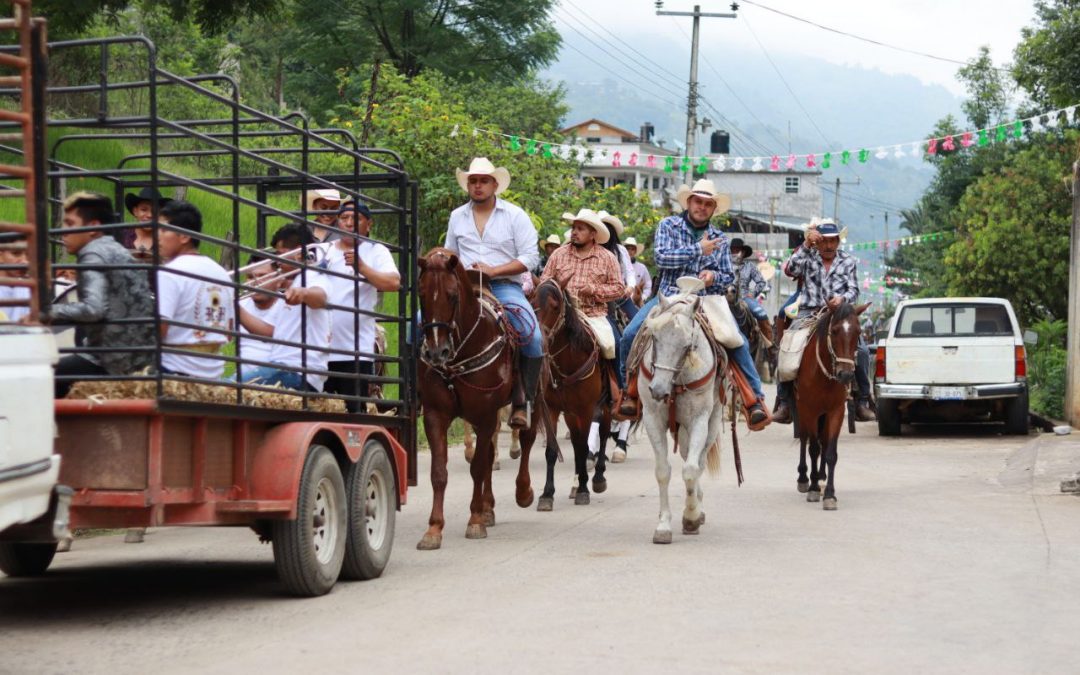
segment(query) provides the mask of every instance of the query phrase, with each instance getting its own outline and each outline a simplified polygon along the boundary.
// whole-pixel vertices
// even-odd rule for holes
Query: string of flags
[[[886,251],[897,248],[931,242],[941,241],[952,232],[937,232],[924,234],[885,240],[868,241],[852,243],[842,243],[838,249],[851,252],[877,250]],[[785,249],[770,249],[762,252],[766,258],[777,260],[785,260],[795,252],[793,248]]]
[[[480,128],[471,129],[473,137],[481,133],[506,139],[510,150],[528,155],[584,162],[598,156],[609,159],[612,167],[662,168],[665,173],[685,173],[692,168],[695,173],[703,174],[709,171],[754,171],[825,170],[840,166],[868,163],[872,159],[920,158],[946,154],[972,147],[983,147],[1021,138],[1025,135],[1072,124],[1080,124],[1080,103],[1066,107],[980,129],[967,130],[956,134],[899,143],[890,143],[853,149],[820,151],[811,153],[764,156],[721,156],[716,158],[630,153],[625,154],[621,149],[591,148],[585,145],[547,141]],[[454,138],[461,133],[460,125],[455,125],[449,135]]]

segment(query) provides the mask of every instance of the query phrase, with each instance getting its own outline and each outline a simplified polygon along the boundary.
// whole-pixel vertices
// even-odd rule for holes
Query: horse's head
[[[457,256],[447,249],[435,248],[426,256],[419,259],[420,274],[418,280],[418,295],[420,304],[422,341],[420,348],[421,358],[429,364],[437,368],[446,366],[454,355],[459,311],[464,295],[471,292]]]
[[[650,393],[655,400],[664,400],[671,395],[675,378],[691,358],[696,358],[697,336],[698,329],[694,317],[701,300],[700,296],[685,296],[672,299],[659,295],[659,312],[647,320],[647,327],[652,339],[652,369],[653,373],[649,388]]]
[[[564,318],[567,307],[568,300],[560,285],[552,279],[548,279],[536,288],[532,301],[538,320],[546,334],[550,335],[557,330],[560,323]]]
[[[825,327],[827,348],[832,362],[832,376],[842,384],[847,385],[854,381],[856,364],[856,353],[861,329],[858,318],[870,305],[870,302],[857,307],[845,302],[831,312]]]
[[[737,287],[733,284],[726,286],[725,293],[725,297],[730,306],[734,307],[738,305],[739,302],[738,291]]]

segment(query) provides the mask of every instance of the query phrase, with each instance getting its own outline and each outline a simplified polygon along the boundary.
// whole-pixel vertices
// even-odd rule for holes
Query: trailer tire
[[[349,502],[348,538],[342,578],[367,580],[379,577],[389,561],[394,539],[396,507],[394,471],[385,445],[381,440],[372,439],[366,442],[361,460],[350,467],[346,480]]]
[[[1026,390],[1018,396],[1006,402],[1004,420],[1006,433],[1012,435],[1028,435],[1030,426],[1029,417],[1029,398]]]
[[[0,570],[10,577],[33,577],[43,575],[49,567],[56,553],[57,543],[0,542]]]
[[[901,436],[901,414],[899,408],[899,402],[895,399],[882,398],[877,400],[877,416],[879,436]]]
[[[347,499],[341,471],[331,451],[323,445],[313,445],[309,448],[299,483],[296,520],[275,520],[273,531],[273,550],[279,578],[291,594],[309,597],[323,595],[331,590],[340,574],[345,554],[347,531]]]

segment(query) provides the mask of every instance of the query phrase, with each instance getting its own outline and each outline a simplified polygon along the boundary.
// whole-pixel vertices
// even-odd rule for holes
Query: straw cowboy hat
[[[562,215],[562,218],[573,223],[578,222],[582,222],[592,227],[596,233],[596,241],[600,244],[606,244],[610,237],[606,224],[600,219],[599,214],[591,210],[582,208],[576,215],[567,212]]]
[[[305,194],[305,198],[306,210],[311,211],[315,210],[314,205],[314,201],[321,199],[334,203],[331,209],[337,209],[342,200],[339,191],[335,189],[316,189],[314,190],[308,190]]]
[[[601,209],[597,214],[601,221],[606,224],[610,225],[614,228],[616,235],[621,237],[625,229],[621,220],[617,217]]]
[[[622,241],[624,247],[637,249],[641,247],[635,238],[631,236]]]
[[[557,234],[551,234],[542,242],[542,246],[547,247],[545,246],[549,245],[561,246],[563,242]]]
[[[717,207],[717,212],[725,212],[729,210],[731,205],[730,195],[718,193],[712,181],[705,179],[701,179],[696,182],[692,188],[684,184],[679,187],[676,195],[676,199],[683,209],[687,208],[688,201],[690,196],[695,195],[713,201]]]
[[[508,188],[510,183],[510,175],[508,170],[504,167],[495,167],[489,159],[485,157],[477,157],[472,160],[468,170],[463,171],[460,169],[456,169],[456,176],[459,184],[464,191],[468,192],[468,177],[472,175],[484,175],[493,177],[497,184],[495,192],[496,195],[500,194]]]

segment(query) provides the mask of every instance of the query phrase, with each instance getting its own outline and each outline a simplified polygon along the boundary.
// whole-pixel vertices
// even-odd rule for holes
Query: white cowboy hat
[[[617,217],[601,209],[597,214],[603,223],[610,225],[615,229],[616,235],[621,237],[625,229],[621,220]]]
[[[563,242],[557,234],[551,234],[543,241],[543,245],[552,244],[550,245],[560,246]]]
[[[468,192],[468,177],[472,175],[485,175],[493,177],[497,184],[495,195],[500,194],[508,188],[510,183],[510,175],[508,170],[504,167],[495,167],[489,159],[485,157],[477,157],[472,160],[468,170],[463,171],[460,169],[456,169],[456,176],[459,184],[464,191]]]
[[[314,190],[308,190],[305,194],[305,202],[308,211],[314,211],[314,201],[321,199],[335,203],[332,208],[336,208],[341,201],[341,197],[339,191],[335,189],[316,189]]]
[[[731,205],[730,195],[718,193],[712,181],[705,179],[701,179],[696,182],[692,188],[684,184],[679,187],[675,197],[683,209],[687,208],[688,200],[691,195],[695,195],[713,201],[717,206],[717,212],[722,213],[728,211]]]
[[[604,222],[600,219],[599,214],[589,209],[584,208],[579,210],[577,215],[567,212],[562,215],[563,219],[572,222],[582,222],[592,227],[596,233],[596,242],[602,245],[606,243],[610,237],[607,227]]]
[[[635,238],[631,236],[627,238],[622,242],[624,246],[628,248],[632,247],[637,248],[641,248]]]

